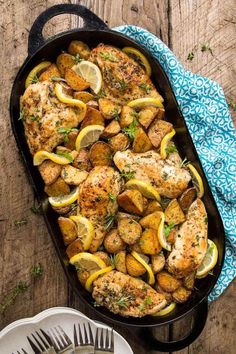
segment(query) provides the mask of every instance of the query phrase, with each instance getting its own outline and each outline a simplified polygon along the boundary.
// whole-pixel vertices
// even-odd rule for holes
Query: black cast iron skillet
[[[126,36],[115,31],[110,30],[105,23],[89,10],[81,5],[63,4],[51,7],[41,14],[34,23],[29,33],[28,56],[18,73],[12,89],[10,104],[11,123],[15,138],[29,176],[29,179],[38,199],[42,203],[45,221],[63,267],[69,281],[74,291],[79,297],[84,302],[106,321],[137,328],[141,331],[140,337],[144,338],[150,349],[165,351],[175,351],[185,347],[192,343],[202,331],[206,321],[208,309],[207,297],[217,281],[223,264],[225,239],[223,225],[213,197],[200,163],[198,156],[178,105],[171,86],[166,75],[158,61],[152,57],[148,51]],[[48,204],[46,195],[43,190],[44,186],[38,170],[33,165],[31,156],[26,141],[22,122],[18,120],[19,116],[19,98],[24,92],[25,79],[32,68],[43,60],[49,60],[53,62],[62,50],[66,50],[70,42],[76,39],[86,42],[90,47],[94,47],[101,42],[117,46],[117,47],[132,46],[140,50],[148,59],[152,68],[152,79],[157,88],[164,98],[167,120],[171,122],[177,131],[175,141],[182,157],[185,157],[195,165],[203,178],[205,193],[203,200],[207,210],[209,222],[209,237],[215,241],[219,251],[219,260],[212,274],[196,282],[196,289],[186,303],[177,306],[175,310],[168,315],[162,317],[126,318],[113,314],[103,307],[93,308],[94,301],[91,296],[80,284],[77,279],[75,269],[71,266],[66,266],[64,261],[66,257],[65,249],[57,222],[57,215]],[[157,341],[153,336],[150,328],[166,324],[170,324],[191,312],[194,314],[195,321],[192,328],[185,338],[178,341],[162,342]],[[57,35],[47,40],[43,39],[42,30],[48,20],[55,16],[64,13],[76,14],[84,20],[84,26],[79,29],[74,29]]]

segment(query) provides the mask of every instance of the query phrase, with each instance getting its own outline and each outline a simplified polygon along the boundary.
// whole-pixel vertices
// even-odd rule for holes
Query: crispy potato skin
[[[155,283],[155,286],[154,286],[157,292],[163,295],[164,295],[165,298],[167,302],[167,304],[169,304],[173,301],[172,294],[167,292],[162,289],[158,283]]]
[[[153,213],[157,211],[162,211],[162,208],[159,202],[155,200],[151,200],[151,201],[148,200],[147,204],[143,211],[142,215],[145,216],[146,216]]]
[[[71,209],[71,205],[67,205],[69,206],[59,207],[53,207],[52,205],[52,209],[60,215],[65,215],[69,213],[70,213]]]
[[[60,77],[60,72],[57,67],[56,64],[52,64],[39,76],[39,80],[40,82],[43,81],[49,80],[53,77]]]
[[[153,273],[155,274],[163,270],[163,269],[165,265],[165,258],[163,254],[164,253],[158,253],[160,254],[152,255],[151,257],[151,261]]]
[[[112,164],[112,153],[113,153],[111,148],[107,143],[100,141],[99,141],[92,145],[92,146],[89,153],[89,157],[91,162],[93,166],[111,166]]]
[[[76,56],[74,55],[79,54],[79,58],[80,57],[87,60],[89,58],[91,51],[87,44],[81,41],[73,40],[75,41],[71,41],[70,45],[69,43],[68,51],[71,55]]]
[[[61,177],[63,178],[65,182],[71,185],[75,185],[76,186],[80,184],[87,178],[88,174],[86,171],[81,171],[74,167],[69,165],[65,165],[67,166],[63,166],[61,173]]]
[[[125,248],[125,244],[123,240],[121,238],[119,234],[117,229],[113,229],[105,236],[104,241],[104,246],[107,252],[112,253],[116,253],[124,249]]]
[[[149,228],[153,229],[158,230],[159,225],[161,220],[161,212],[157,211],[154,212],[144,217],[140,220],[140,223],[143,228]]]
[[[78,92],[74,92],[73,95],[74,98],[82,101],[85,103],[87,103],[92,100],[94,99],[94,97],[91,93],[84,91],[76,91]]]
[[[116,120],[112,120],[105,128],[103,132],[101,137],[105,138],[109,138],[116,135],[120,132],[121,128],[119,122]]]
[[[124,134],[123,133],[119,133],[111,138],[109,142],[109,145],[112,147],[113,151],[121,151],[126,150],[129,146],[130,142],[128,137]]]
[[[105,119],[112,119],[118,115],[121,111],[121,106],[114,102],[106,98],[100,98],[98,101],[99,105],[99,109]]]
[[[183,193],[179,198],[178,200],[181,208],[182,208],[183,211],[187,211],[195,199],[197,195],[196,190],[193,186],[192,188],[189,188],[185,191]]]
[[[121,127],[123,128],[127,127],[132,123],[136,113],[134,109],[126,105],[124,105],[121,110],[120,118],[119,122]]]
[[[195,281],[195,276],[196,276],[195,272],[194,272],[190,274],[186,277],[184,279],[183,283],[184,287],[188,289],[189,290],[193,290]]]
[[[126,259],[126,266],[128,274],[131,276],[137,277],[143,275],[146,271],[145,267],[132,256],[133,255],[127,254]]]
[[[172,293],[182,285],[182,282],[167,272],[166,271],[162,271],[156,274],[158,275],[156,276],[157,280],[158,283],[163,290],[169,293],[169,292]]]
[[[137,190],[126,190],[116,198],[119,205],[120,206],[125,210],[128,212],[136,214],[142,214],[144,205],[142,194]]]
[[[58,179],[53,183],[49,185],[46,185],[44,189],[45,193],[49,196],[53,197],[61,195],[66,195],[70,193],[70,189],[67,183],[60,177],[58,177]]]
[[[173,125],[167,121],[155,119],[153,123],[151,125],[148,132],[148,136],[152,144],[155,148],[158,148],[160,145],[161,141],[167,133],[168,134],[173,129]]]
[[[172,294],[173,300],[178,303],[182,303],[186,302],[191,294],[191,291],[186,289],[187,288],[181,287],[179,287],[179,288],[175,290]]]
[[[69,244],[66,250],[67,255],[69,259],[73,257],[75,255],[79,253],[84,251],[83,244],[81,240],[82,239],[77,238],[77,239],[73,241],[73,242]]]
[[[77,275],[80,282],[84,287],[85,285],[85,284],[90,275],[90,272],[89,272],[85,270],[81,271],[77,271]]]
[[[125,274],[127,274],[126,259],[126,251],[124,250],[120,251],[116,254],[115,262],[115,266],[117,270]]]
[[[57,164],[50,160],[45,160],[38,168],[42,178],[43,178],[45,184],[48,185],[49,185],[55,182],[60,175],[62,168],[62,166]]]
[[[56,60],[56,64],[59,70],[62,77],[64,77],[66,67],[67,68],[71,68],[75,65],[75,61],[72,55],[71,55],[67,53],[63,53],[59,55]]]
[[[58,222],[63,238],[64,244],[67,245],[71,244],[72,242],[76,240],[77,236],[77,231],[76,226],[74,222],[68,218],[66,218],[61,216],[58,218]]]
[[[153,147],[151,142],[144,130],[140,127],[138,127],[134,138],[132,148],[133,146],[133,152],[138,153],[142,152],[146,152],[152,149],[152,147]]]
[[[83,129],[84,128],[87,126],[92,125],[99,125],[104,126],[104,118],[101,113],[101,112],[96,109],[91,107],[87,107],[86,115],[85,116],[81,124],[81,128]]]
[[[177,225],[184,222],[185,220],[185,216],[176,198],[170,201],[170,202],[165,210],[165,221],[169,224],[173,224]]]
[[[141,235],[142,229],[138,222],[137,222],[134,220],[127,218],[125,218],[118,221],[118,231],[120,236],[124,242],[130,245],[134,244],[140,237]]]
[[[90,84],[85,80],[71,68],[65,68],[65,72],[64,73],[66,82],[73,90],[80,91],[85,90],[90,87]]]
[[[76,168],[80,170],[83,170],[88,172],[91,171],[92,167],[89,157],[89,153],[88,150],[84,149],[81,149],[77,154],[74,160],[73,161],[72,165]]]
[[[103,260],[106,265],[106,266],[110,266],[111,264],[111,260],[109,256],[106,252],[100,251],[98,251],[93,254]]]
[[[143,127],[147,129],[152,122],[156,116],[158,112],[158,108],[152,107],[147,107],[143,109],[139,112],[139,122]]]
[[[160,252],[162,248],[158,240],[157,235],[157,231],[153,229],[145,229],[142,234],[139,241],[139,244],[143,254],[154,255],[159,253]]]

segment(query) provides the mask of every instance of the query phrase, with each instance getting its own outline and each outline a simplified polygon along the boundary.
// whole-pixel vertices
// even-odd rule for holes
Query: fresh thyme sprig
[[[128,305],[128,301],[129,303],[131,299],[130,296],[122,296],[119,300],[118,299],[116,303],[119,307],[124,308],[126,308]]]
[[[34,203],[32,207],[30,207],[31,212],[35,214],[42,214],[42,207],[41,203],[37,205],[36,206],[36,202],[34,199]]]
[[[166,149],[165,149],[168,156],[170,153],[178,152],[178,151],[175,145],[173,144],[169,144],[171,145],[168,145]]]
[[[145,91],[145,93],[149,94],[152,90],[152,87],[146,83],[141,83],[139,86],[141,89]]]
[[[133,119],[133,122],[127,127],[122,129],[122,130],[124,133],[125,134],[132,140],[134,139],[137,131],[137,125],[138,123],[136,119]]]
[[[181,161],[180,168],[184,168],[188,166],[187,165],[191,162],[188,161],[186,157],[185,157],[183,161],[182,162]]]
[[[37,75],[34,75],[30,82],[32,84],[39,82],[39,79]]]
[[[106,215],[104,219],[104,229],[106,230],[111,226],[112,226],[115,220],[116,216],[115,214],[108,214],[110,215]]]
[[[23,219],[16,220],[14,223],[15,226],[19,227],[27,224],[28,222],[26,218],[21,218]]]
[[[114,195],[110,192],[109,191],[108,196],[110,201],[115,202],[117,198],[116,197],[115,195]]]
[[[168,237],[171,231],[175,226],[175,224],[173,223],[168,224],[170,225],[165,224],[164,227],[164,234],[166,238]]]

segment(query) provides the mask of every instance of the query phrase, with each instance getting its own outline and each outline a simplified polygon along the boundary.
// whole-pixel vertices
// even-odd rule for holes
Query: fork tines
[[[17,354],[28,354],[22,347],[20,352],[20,350],[17,350]],[[14,354],[13,352],[12,354]],[[21,351],[22,351],[22,352],[21,353]]]
[[[75,347],[86,346],[90,346],[94,347],[94,341],[92,332],[91,327],[89,321],[88,324],[88,328],[87,330],[84,322],[83,327],[84,336],[82,335],[82,331],[79,323],[78,326],[78,336],[77,333],[76,326],[74,323],[74,341]]]
[[[95,343],[95,353],[99,353],[100,351],[110,353],[114,353],[114,335],[113,328],[110,332],[107,327],[106,331],[106,335],[104,335],[105,331],[105,329],[101,328],[97,328],[96,332]],[[99,333],[100,331],[100,335],[99,337]]]
[[[28,340],[35,354],[40,354],[45,351],[47,351],[51,346],[52,348],[52,343],[49,336],[45,335],[46,333],[42,330],[41,329],[39,330],[43,333],[39,333],[38,331],[35,331],[35,333],[31,333],[32,338],[28,336],[27,337]]]
[[[62,328],[62,327],[58,325],[57,327],[52,328],[48,331],[52,344],[52,345],[57,353],[62,351],[66,349],[73,349],[73,345],[70,339]]]

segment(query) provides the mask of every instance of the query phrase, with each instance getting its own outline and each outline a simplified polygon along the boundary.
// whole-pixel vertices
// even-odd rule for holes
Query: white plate
[[[31,334],[32,332],[41,328],[45,330],[60,324],[73,342],[73,327],[74,323],[85,323],[90,322],[93,333],[95,335],[96,328],[110,328],[104,324],[93,321],[77,310],[65,307],[55,307],[46,310],[31,318],[27,318],[16,321],[4,328],[0,333],[0,354],[11,354],[22,348],[26,350],[28,354],[34,354],[27,340],[26,336]],[[129,345],[123,337],[114,330],[114,340],[115,354],[133,354],[133,352]]]

